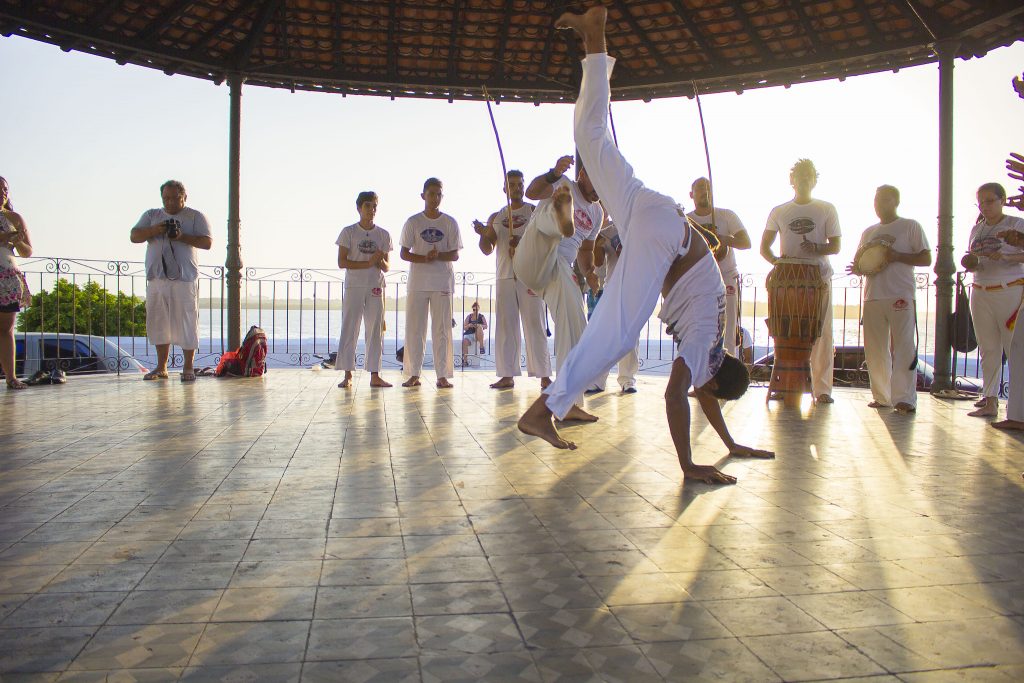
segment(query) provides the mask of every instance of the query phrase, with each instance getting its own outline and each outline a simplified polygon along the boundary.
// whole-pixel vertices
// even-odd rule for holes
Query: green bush
[[[64,279],[59,279],[52,290],[32,294],[32,304],[18,315],[17,331],[40,331],[114,336],[141,337],[146,335],[145,316],[145,302],[140,297],[108,292],[95,281],[90,281],[83,288]]]

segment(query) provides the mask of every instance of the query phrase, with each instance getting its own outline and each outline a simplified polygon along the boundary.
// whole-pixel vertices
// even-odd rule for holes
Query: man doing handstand
[[[735,444],[725,424],[717,399],[736,399],[745,392],[749,379],[744,364],[724,352],[724,286],[716,261],[704,240],[687,224],[674,199],[646,188],[634,175],[633,170],[616,148],[608,129],[609,79],[614,60],[608,56],[604,34],[607,10],[598,6],[581,15],[566,12],[556,22],[556,28],[574,28],[584,39],[586,50],[580,94],[575,107],[575,142],[592,182],[618,228],[624,246],[617,267],[605,288],[603,298],[577,345],[572,349],[555,381],[519,420],[520,431],[537,436],[560,448],[575,448],[575,444],[561,438],[551,418],[567,416],[575,396],[633,347],[657,302],[659,291],[665,298],[660,316],[679,344],[666,391],[666,407],[670,430],[685,478],[710,483],[735,483],[736,479],[711,466],[693,465],[689,440],[690,414],[685,392],[692,383],[702,410],[733,456],[774,457],[773,453]]]

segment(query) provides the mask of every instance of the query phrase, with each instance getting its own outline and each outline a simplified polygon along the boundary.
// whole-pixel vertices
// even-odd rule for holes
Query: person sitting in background
[[[475,341],[477,346],[477,352],[482,355],[486,353],[484,346],[484,332],[487,328],[487,321],[485,316],[479,312],[479,302],[474,302],[472,306],[472,313],[466,316],[463,327],[462,350],[462,363],[463,367],[467,367],[468,353],[471,342]]]

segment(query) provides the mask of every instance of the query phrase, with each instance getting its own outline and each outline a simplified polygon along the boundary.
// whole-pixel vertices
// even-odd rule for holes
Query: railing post
[[[242,262],[240,244],[240,138],[241,92],[243,80],[239,73],[228,76],[230,102],[229,113],[229,126],[228,231],[226,267],[228,302],[228,349],[237,349],[241,342],[241,309],[240,305],[241,293]]]
[[[937,249],[935,272],[936,319],[933,393],[952,387],[951,345],[949,321],[952,312],[955,266],[953,258],[953,113],[954,109],[953,90],[953,78],[954,60],[959,43],[954,40],[936,42],[935,51],[939,58],[939,195]]]

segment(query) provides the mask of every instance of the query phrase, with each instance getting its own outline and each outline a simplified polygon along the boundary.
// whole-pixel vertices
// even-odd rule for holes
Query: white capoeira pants
[[[196,350],[199,345],[198,314],[198,283],[193,280],[170,280],[159,278],[147,281],[146,312],[147,337],[152,345],[175,345],[184,350]]]
[[[874,401],[886,406],[892,406],[903,403],[916,407],[917,403],[916,380],[918,371],[910,368],[917,356],[914,337],[916,311],[912,299],[898,298],[865,301],[863,311],[864,349],[871,391]]]
[[[581,291],[574,278],[571,266],[558,257],[557,248],[562,238],[555,219],[552,204],[545,201],[533,214],[516,249],[513,259],[513,268],[517,278],[529,288],[540,293],[550,312],[554,323],[554,348],[556,360],[556,375],[560,374],[570,352],[577,344],[587,325],[585,306]],[[571,403],[582,407],[585,401],[582,388],[571,398]]]
[[[812,389],[812,396],[818,397],[824,394],[831,395],[833,387],[834,357],[833,334],[833,307],[831,284],[826,281],[827,287],[825,309],[823,313],[824,319],[820,336],[815,342],[811,350],[810,365]]]
[[[638,348],[636,346],[616,362],[617,370],[617,381],[622,389],[635,384],[639,366]],[[603,390],[606,388],[609,372],[605,372],[595,383],[597,388]]]
[[[403,374],[406,378],[421,376],[425,350],[428,308],[431,321],[431,332],[434,367],[437,379],[454,377],[454,365],[452,331],[452,293],[437,291],[410,291],[407,296],[406,309],[406,334],[403,367]]]
[[[520,354],[521,350],[520,321],[525,341],[527,373],[531,377],[548,377],[552,374],[545,329],[545,312],[543,299],[518,279],[505,278],[497,280],[496,293],[496,324],[495,349],[496,374],[499,378],[521,376]]]
[[[1007,326],[1007,322],[1022,303],[1022,286],[1018,285],[994,290],[987,290],[977,286],[972,286],[970,298],[970,308],[981,357],[983,384],[983,396],[988,397],[998,397],[1002,370],[1002,357],[1005,352],[1009,358],[1011,342],[1014,334]]]
[[[606,284],[602,298],[580,340],[561,366],[554,383],[545,390],[547,406],[558,419],[565,416],[579,392],[591,385],[629,351],[635,348],[641,331],[650,318],[657,303],[664,277],[680,249],[684,236],[685,220],[680,216],[673,199],[645,187],[616,147],[608,129],[609,77],[615,59],[603,54],[589,54],[583,62],[583,75],[580,93],[575,106],[574,135],[584,166],[607,211],[615,221],[623,246],[613,274]]]
[[[1024,422],[1024,303],[1018,311],[1017,318],[1008,356],[1009,372],[1010,373],[1007,406],[1007,419]]]
[[[356,349],[361,322],[364,328],[365,352],[363,366],[367,372],[379,372],[381,368],[382,352],[382,326],[384,313],[383,294],[382,288],[347,286],[344,291],[344,298],[342,308],[342,322],[335,368],[340,371],[354,371],[356,364]]]

